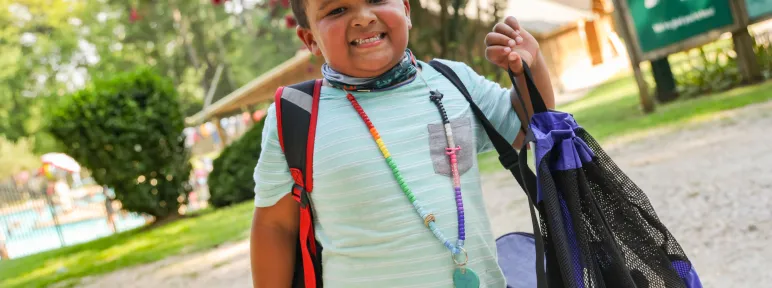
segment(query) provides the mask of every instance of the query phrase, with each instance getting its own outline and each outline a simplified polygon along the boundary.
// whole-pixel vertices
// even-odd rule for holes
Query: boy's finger
[[[519,36],[512,27],[507,24],[503,23],[497,23],[494,27],[493,31],[504,35],[512,39],[516,39],[516,37],[520,37]]]
[[[520,55],[517,52],[513,51],[507,55],[507,60],[509,64],[509,68],[515,73],[518,74],[522,72],[523,71],[523,67]]]
[[[485,45],[488,46],[493,46],[497,45],[504,46],[514,47],[516,43],[513,39],[503,34],[496,32],[489,32],[485,38]]]
[[[486,58],[493,62],[498,63],[505,66],[508,61],[507,57],[512,51],[511,47],[504,46],[500,46],[488,46],[486,49]]]
[[[521,28],[518,20],[513,16],[509,16],[505,18],[504,23],[505,23],[513,29],[514,31],[518,31],[518,34]]]

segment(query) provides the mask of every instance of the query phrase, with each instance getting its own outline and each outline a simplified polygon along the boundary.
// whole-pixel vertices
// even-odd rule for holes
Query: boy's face
[[[330,67],[343,74],[356,77],[375,77],[387,71],[399,62],[404,55],[408,40],[408,31],[411,27],[409,16],[410,9],[408,0],[306,0],[305,7],[310,29],[298,27],[297,34],[315,56],[323,56]]]

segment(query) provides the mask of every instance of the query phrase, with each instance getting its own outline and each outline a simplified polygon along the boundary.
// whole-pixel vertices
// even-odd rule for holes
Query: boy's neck
[[[322,77],[322,86],[332,87],[334,88],[329,82],[326,78]],[[422,65],[417,65],[417,69],[419,73],[422,72]]]

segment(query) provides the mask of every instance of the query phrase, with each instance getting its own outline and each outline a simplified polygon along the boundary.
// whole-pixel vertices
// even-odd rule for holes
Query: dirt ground
[[[649,197],[660,218],[680,243],[695,265],[705,287],[760,287],[772,282],[772,274],[767,273],[772,267],[768,259],[772,259],[772,128],[772,102],[729,112],[676,129],[662,129],[615,140],[603,146],[622,169]],[[168,258],[158,262],[125,269],[101,276],[84,279],[78,287],[251,287],[247,241],[223,245],[210,251]],[[484,176],[484,191],[494,231],[497,236],[509,232],[531,230],[527,201],[508,171]]]

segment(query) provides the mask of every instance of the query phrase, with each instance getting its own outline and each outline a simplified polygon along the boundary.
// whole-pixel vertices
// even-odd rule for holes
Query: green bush
[[[756,43],[754,46],[754,50],[758,62],[765,78],[772,78],[772,33],[767,33],[769,34],[757,36],[755,39]]]
[[[677,76],[675,77],[680,89],[681,94],[687,97],[692,97],[709,93],[727,90],[742,83],[741,76],[739,72],[735,52],[729,48],[718,48],[711,51],[707,51],[702,47],[696,49],[699,53],[694,57],[687,60],[685,64],[681,67],[681,71],[674,71]]]
[[[66,97],[52,108],[49,114],[48,130],[64,147],[64,152],[70,155],[89,170],[98,183],[114,188],[116,196],[126,210],[148,214],[160,219],[177,215],[179,206],[184,202],[190,187],[187,182],[190,172],[189,153],[184,145],[184,120],[177,94],[172,85],[147,68],[118,75],[110,79],[95,82],[87,88]]]
[[[260,121],[254,125],[243,135],[237,140],[223,150],[220,154],[213,162],[213,169],[208,178],[211,196],[210,203],[216,207],[223,207],[249,200],[254,199],[254,186],[253,173],[261,151],[261,140],[264,121]]]
[[[687,51],[687,59],[675,63],[674,72],[679,91],[684,97],[693,97],[726,90],[739,86],[744,83],[738,66],[737,56],[732,46],[713,46],[708,45]],[[765,78],[772,78],[772,53],[771,34],[754,36],[755,45],[753,49],[762,73]]]

